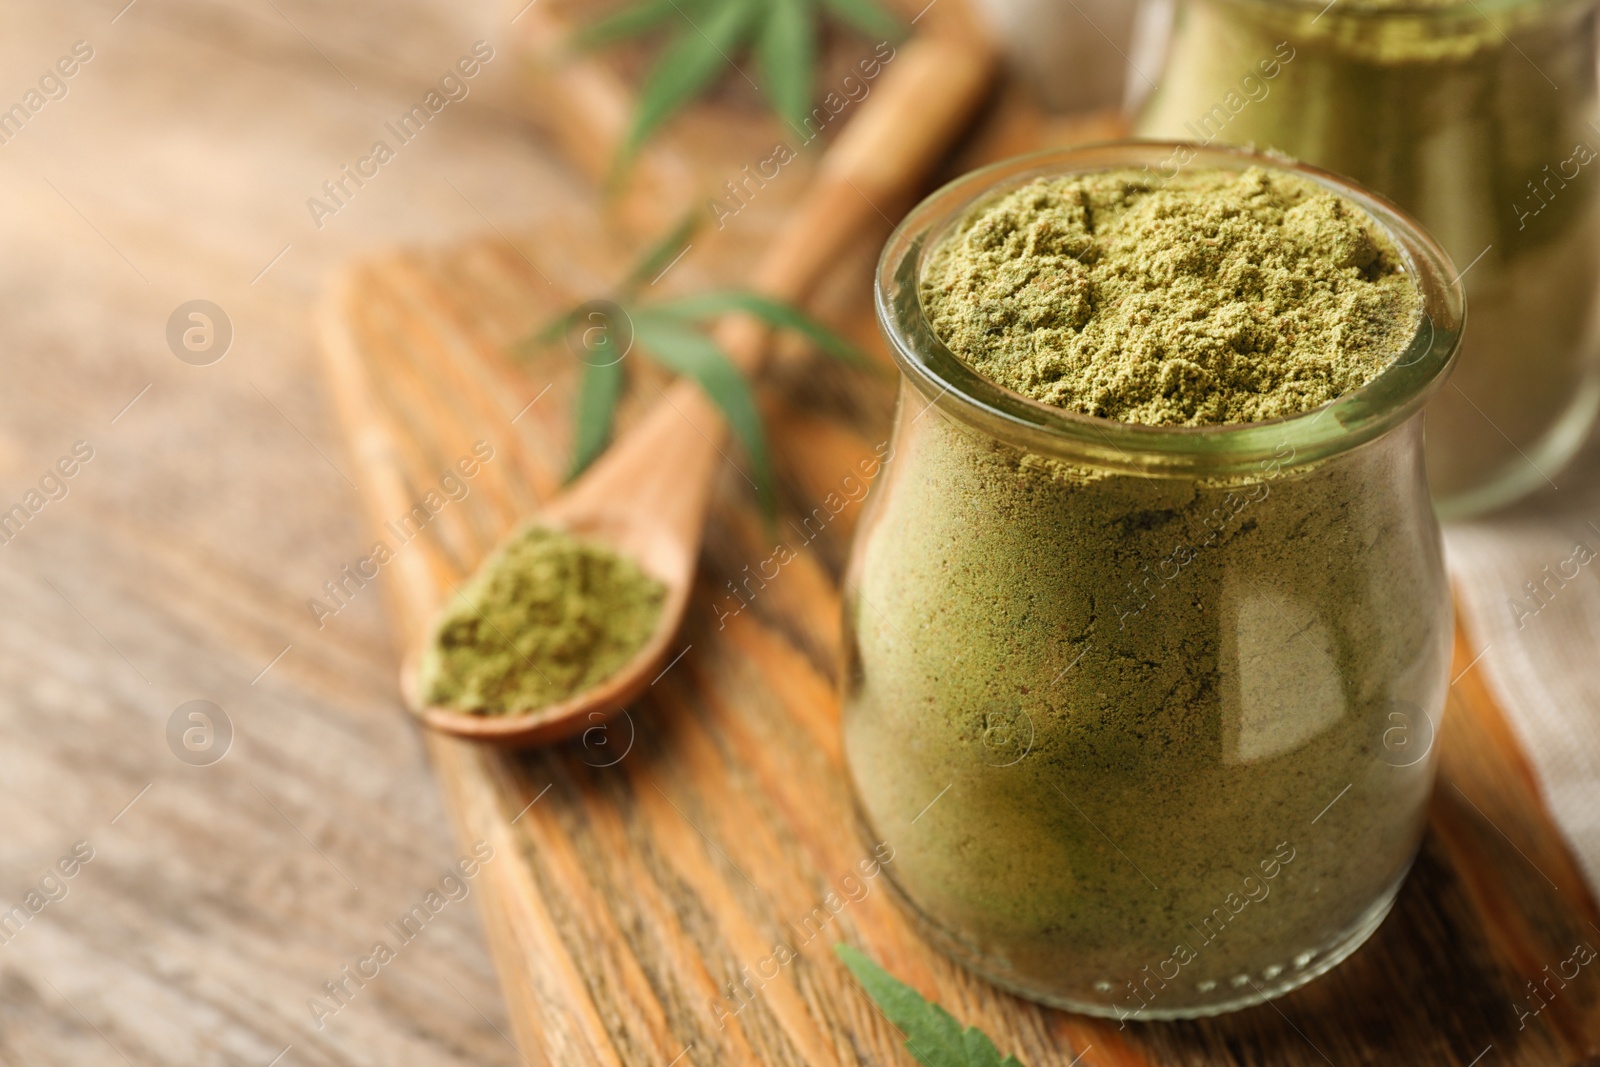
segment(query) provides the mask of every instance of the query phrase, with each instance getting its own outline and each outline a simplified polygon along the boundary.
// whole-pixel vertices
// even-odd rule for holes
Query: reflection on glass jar
[[[1275,995],[1314,977],[1355,949],[1386,915],[1419,843],[1434,766],[1432,739],[1447,687],[1452,611],[1422,465],[1421,405],[1443,379],[1456,347],[1463,308],[1447,259],[1408,221],[1335,179],[1239,152],[1201,151],[1197,166],[1275,166],[1307,175],[1370,210],[1393,234],[1424,297],[1424,320],[1406,352],[1374,381],[1313,412],[1274,422],[1191,428],[1130,425],[1049,408],[990,384],[932,336],[917,296],[925,250],[978,199],[1044,176],[1157,163],[1172,146],[1133,145],[1048,154],[981,171],[924,201],[885,250],[878,281],[879,315],[904,376],[891,458],[876,482],[853,552],[847,584],[844,746],[865,832],[896,850],[887,875],[935,944],[998,983],[1048,1003],[1112,1017],[1184,1017],[1231,1009]]]
[[[1457,516],[1493,507],[1549,482],[1584,439],[1600,406],[1600,137],[1596,121],[1596,0],[1336,0],[1179,0],[1166,67],[1136,126],[1140,135],[1270,147],[1344,175],[1394,200],[1421,221],[1463,270],[1472,316],[1455,376],[1428,411],[1428,474],[1441,514]]]

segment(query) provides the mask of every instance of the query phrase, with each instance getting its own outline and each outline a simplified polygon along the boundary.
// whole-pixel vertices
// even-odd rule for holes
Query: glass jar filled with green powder
[[[918,206],[885,248],[876,285],[879,317],[904,378],[891,447],[856,538],[846,583],[843,740],[864,833],[895,848],[890,881],[932,940],[960,961],[1015,992],[1073,1010],[1131,1019],[1186,1017],[1240,1008],[1307,982],[1353,951],[1387,914],[1420,840],[1433,773],[1432,740],[1447,690],[1453,615],[1422,459],[1421,407],[1443,382],[1460,337],[1464,303],[1449,260],[1411,221],[1337,177],[1243,151],[1191,149],[1182,176],[1153,176],[1174,145],[1128,144],[1046,154],[994,166],[950,185]]]
[[[1136,125],[1140,135],[1270,147],[1344,175],[1394,200],[1421,221],[1462,269],[1472,311],[1459,370],[1429,408],[1427,456],[1429,477],[1441,514],[1454,517],[1500,505],[1551,480],[1585,438],[1600,405],[1600,133],[1596,86],[1596,0],[1179,0],[1165,67]]]

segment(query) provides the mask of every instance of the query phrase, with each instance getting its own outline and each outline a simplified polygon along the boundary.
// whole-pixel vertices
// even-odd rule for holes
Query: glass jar
[[[1428,411],[1427,471],[1442,516],[1455,517],[1501,505],[1551,480],[1584,440],[1600,407],[1600,135],[1596,87],[1596,1],[1577,0],[1179,0],[1165,68],[1136,125],[1139,135],[1270,147],[1338,172],[1396,201],[1425,225],[1462,269],[1472,314],[1457,373]]]
[[[982,170],[938,191],[913,212],[885,248],[877,278],[877,314],[904,377],[890,450],[855,540],[846,582],[843,743],[864,834],[893,848],[888,880],[934,942],[969,967],[1024,996],[1091,1015],[1182,1018],[1238,1008],[1307,982],[1355,949],[1387,914],[1420,840],[1434,768],[1431,742],[1447,689],[1453,613],[1422,461],[1421,407],[1444,379],[1459,339],[1464,305],[1448,259],[1408,218],[1330,174],[1238,150],[1188,149],[1195,167],[1287,169],[1354,201],[1389,229],[1423,295],[1424,317],[1407,350],[1374,381],[1310,413],[1272,422],[1202,427],[1135,426],[1048,407],[982,379],[933,336],[918,299],[926,253],[972,208],[1037,177],[1163,164],[1177,146],[1137,143],[1041,154]]]

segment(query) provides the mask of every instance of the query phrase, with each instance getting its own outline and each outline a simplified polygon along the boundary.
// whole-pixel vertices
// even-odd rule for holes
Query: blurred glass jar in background
[[[1600,409],[1600,126],[1596,126],[1596,0],[1178,0],[1164,68],[1136,123],[1139,135],[1267,146],[1345,175],[1392,199],[1417,217],[1462,268],[1471,316],[1455,376],[1427,411],[1427,468],[1436,506],[1448,518],[1496,507],[1549,482],[1582,442]]]

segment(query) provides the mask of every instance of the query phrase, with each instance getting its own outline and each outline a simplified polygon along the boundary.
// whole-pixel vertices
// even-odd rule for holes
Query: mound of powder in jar
[[[1310,410],[1370,381],[1404,349],[1420,321],[1420,297],[1388,235],[1360,207],[1304,178],[1252,168],[1244,171],[1205,170],[1165,180],[1146,171],[1123,170],[1035,181],[974,212],[935,250],[925,271],[922,298],[932,328],[951,350],[987,379],[1043,402],[1078,412],[1131,423],[1200,425],[1270,420]]]

